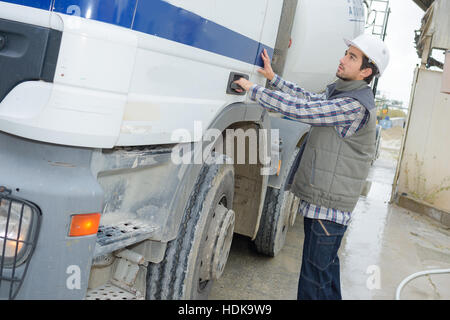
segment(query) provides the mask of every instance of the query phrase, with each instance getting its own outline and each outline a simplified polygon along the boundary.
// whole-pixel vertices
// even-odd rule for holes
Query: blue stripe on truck
[[[269,55],[273,56],[273,49],[257,41],[184,9],[170,4],[162,0],[3,0],[7,2],[67,14],[78,14],[82,17],[123,27],[170,40],[255,65],[262,66],[263,62],[260,55],[264,48],[268,50]]]
[[[131,28],[135,10],[138,0],[53,0],[54,2],[53,10],[60,13],[72,15],[77,14],[85,18],[103,22],[116,25],[127,28]]]
[[[252,64],[262,64],[262,60],[259,55],[263,48],[271,49],[263,45],[256,41],[222,26],[184,9],[172,5],[164,1],[156,0],[145,0],[139,2],[137,7],[133,29],[142,32],[153,35],[215,53]]]
[[[3,0],[3,2],[7,2],[9,3],[21,5],[40,9],[47,10],[51,10],[51,5],[54,0]]]

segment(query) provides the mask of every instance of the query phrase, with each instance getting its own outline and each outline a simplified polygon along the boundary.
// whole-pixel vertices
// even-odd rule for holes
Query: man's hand
[[[271,60],[268,54],[266,49],[264,49],[261,55],[264,63],[264,68],[258,69],[259,74],[260,73],[269,80],[272,80],[275,76],[275,74],[271,66]],[[237,92],[241,93],[245,91],[249,91],[250,89],[253,85],[253,83],[249,81],[244,78],[240,78],[240,79],[234,82],[244,89],[236,89],[236,93]]]
[[[260,73],[269,80],[271,81],[275,76],[275,74],[271,66],[271,60],[268,54],[266,49],[264,49],[261,55],[264,63],[264,68],[258,69],[259,74]]]
[[[244,78],[240,78],[240,79],[234,82],[235,83],[239,85],[239,86],[244,89],[237,89],[234,91],[241,93],[245,91],[249,91],[250,89],[253,85],[253,83]]]

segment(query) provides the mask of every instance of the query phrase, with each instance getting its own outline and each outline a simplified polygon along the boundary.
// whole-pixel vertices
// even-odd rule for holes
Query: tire
[[[289,191],[284,190],[291,170],[300,149],[296,149],[292,155],[290,161],[287,165],[289,166],[285,173],[280,189],[267,187],[265,201],[258,231],[254,241],[255,247],[258,252],[268,256],[275,257],[281,250],[284,246],[289,225],[293,225],[298,210],[299,200]]]
[[[205,165],[202,169],[189,201],[176,239],[168,243],[164,259],[161,263],[148,265],[146,299],[165,300],[183,300],[206,299],[211,289],[212,283],[220,277],[228,257],[234,230],[234,213],[231,209],[234,192],[234,169],[232,165]]]

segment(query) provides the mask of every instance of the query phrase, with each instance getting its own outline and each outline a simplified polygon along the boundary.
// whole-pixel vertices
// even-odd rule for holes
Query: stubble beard
[[[339,75],[339,72],[337,72],[336,75],[336,77],[344,81],[349,81],[349,79],[343,76]]]

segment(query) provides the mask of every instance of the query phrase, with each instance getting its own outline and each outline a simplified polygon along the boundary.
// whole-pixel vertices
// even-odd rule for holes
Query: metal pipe
[[[428,270],[415,273],[409,276],[403,280],[397,288],[396,293],[395,299],[400,301],[400,297],[401,291],[406,284],[415,278],[430,274],[437,274],[450,273],[450,269],[437,269],[435,270]]]

